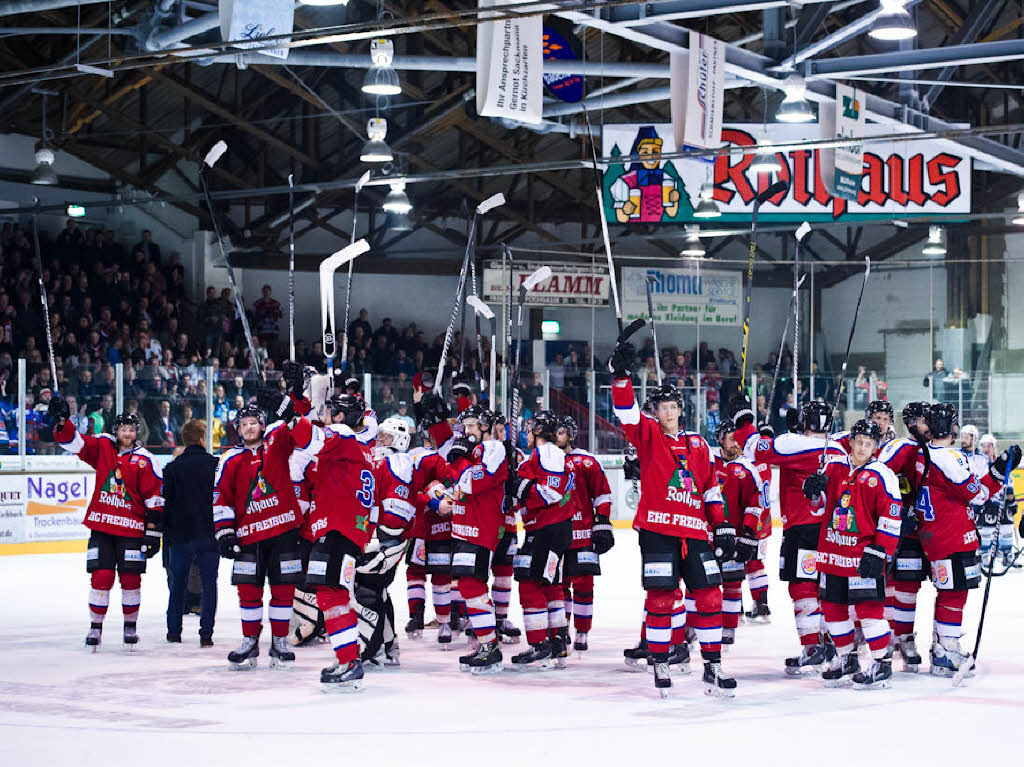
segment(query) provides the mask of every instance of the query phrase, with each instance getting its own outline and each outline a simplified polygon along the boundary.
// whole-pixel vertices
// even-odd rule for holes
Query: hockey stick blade
[[[646,325],[646,320],[643,318],[638,318],[623,329],[618,338],[619,342],[623,342],[629,339],[635,333]]]
[[[533,290],[538,284],[551,278],[552,274],[552,269],[546,265],[540,267],[525,279],[521,287],[527,291]]]
[[[780,179],[773,184],[757,196],[756,201],[757,205],[759,206],[778,194],[786,192],[789,188],[789,184],[785,181]]]
[[[212,168],[215,164],[226,151],[228,146],[224,140],[219,140],[207,153],[204,159],[204,164]]]
[[[477,214],[482,215],[497,207],[502,206],[505,202],[505,198],[502,193],[498,193],[482,201],[476,208]]]
[[[466,300],[476,313],[482,317],[489,320],[494,318],[494,312],[477,296],[469,295]]]
[[[800,226],[796,231],[795,235],[798,241],[802,241],[811,230],[809,223],[805,221]]]
[[[865,282],[869,274],[871,265],[870,257],[865,257]]]
[[[330,256],[321,263],[319,269],[321,273],[330,272],[351,261],[358,256],[370,250],[370,246],[365,239],[360,239],[354,243],[343,248]]]

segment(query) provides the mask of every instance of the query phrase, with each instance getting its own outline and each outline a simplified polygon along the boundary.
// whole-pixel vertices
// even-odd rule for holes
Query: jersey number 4
[[[927,486],[920,489],[915,509],[920,519],[930,522],[935,520],[935,511],[930,498],[930,490]]]
[[[362,489],[356,493],[356,498],[364,508],[371,508],[374,500],[374,487],[375,483],[373,473],[368,470],[363,470],[360,475],[360,480],[362,483]]]

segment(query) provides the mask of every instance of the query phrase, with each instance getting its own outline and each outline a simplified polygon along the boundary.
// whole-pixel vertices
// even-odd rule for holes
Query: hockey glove
[[[160,549],[163,534],[155,530],[147,530],[143,539],[140,549],[146,558],[150,559],[156,555]]]
[[[405,550],[405,541],[395,537],[375,538],[370,541],[359,565],[355,568],[357,572],[367,574],[382,574],[390,572],[400,562]]]
[[[428,391],[423,397],[420,403],[420,413],[419,417],[422,428],[428,429],[439,424],[447,419],[450,414],[449,407],[442,397],[432,391]]]
[[[749,527],[744,526],[741,530],[739,536],[736,541],[736,553],[735,558],[737,562],[745,563],[756,558],[759,544],[754,531]]]
[[[1021,451],[1019,446],[1014,445],[1009,449],[1003,451],[995,460],[989,468],[989,473],[992,478],[1001,483],[1005,483],[1007,472],[1016,469],[1020,463],[1021,459]],[[1011,449],[1013,453],[1013,457],[1011,462],[1010,453]]]
[[[282,363],[282,370],[283,378],[288,388],[288,392],[297,396],[301,397],[303,393],[305,382],[304,368],[301,364],[287,360]]]
[[[618,341],[608,362],[608,370],[613,373],[616,378],[625,378],[629,377],[636,355],[635,347],[629,341]]]
[[[613,527],[609,518],[604,515],[597,514],[594,519],[594,523],[592,529],[592,539],[596,553],[602,555],[611,549],[614,545]]]
[[[639,481],[641,477],[640,464],[638,458],[636,448],[630,444],[626,447],[623,464],[624,477],[627,481]]]
[[[66,400],[59,395],[55,395],[51,400],[48,406],[47,415],[55,427],[56,432],[70,416],[70,408]]]
[[[869,544],[865,548],[862,554],[858,568],[858,575],[863,578],[871,578],[876,579],[882,576],[885,568],[887,555],[885,551],[882,547],[875,544]]]
[[[754,414],[750,399],[746,395],[741,394],[731,397],[728,404],[730,417],[733,421],[737,429],[739,429],[748,424],[753,423],[754,419]]]
[[[447,459],[450,464],[454,464],[459,458],[468,458],[473,451],[475,445],[470,439],[464,436],[457,436],[453,441],[448,453]]]
[[[217,538],[218,545],[221,557],[233,560],[240,552],[240,545],[235,531],[229,529]]]
[[[272,422],[283,419],[291,404],[291,400],[278,390],[267,387],[261,387],[257,393],[257,405],[268,414],[268,420]]]
[[[731,524],[723,523],[716,526],[714,530],[714,544],[716,557],[722,561],[726,561],[734,559],[736,555],[736,530]]]
[[[805,480],[802,487],[804,495],[809,499],[816,502],[818,498],[826,492],[828,481],[827,475],[820,473],[815,473],[808,476]]]
[[[773,427],[766,422],[764,422],[758,425],[758,432],[760,437],[767,439],[771,439],[775,437],[775,432]]]

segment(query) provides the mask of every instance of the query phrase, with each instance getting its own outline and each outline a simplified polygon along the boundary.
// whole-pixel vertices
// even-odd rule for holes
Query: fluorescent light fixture
[[[542,334],[547,335],[558,335],[560,332],[560,322],[555,320],[542,320],[541,326]]]
[[[685,226],[686,232],[686,237],[684,245],[680,252],[680,256],[702,257],[707,253],[699,237],[699,226]]]
[[[778,160],[776,152],[771,146],[771,142],[765,134],[758,138],[757,144],[758,148],[754,159],[751,164],[750,168],[753,172],[760,173],[777,173],[781,172],[781,165]]]
[[[700,197],[700,201],[693,215],[697,218],[712,218],[722,216],[721,212],[713,198],[714,189],[713,184],[705,183],[701,185]]]
[[[36,151],[35,156],[36,167],[33,172],[31,179],[31,184],[44,185],[54,185],[58,183],[58,177],[53,167],[55,160],[54,153],[49,149],[44,147]]]
[[[798,75],[789,75],[783,83],[783,89],[786,95],[776,114],[776,121],[787,123],[798,123],[809,122],[814,119],[814,112],[805,98],[806,84],[804,78]]]
[[[881,0],[880,7],[883,13],[875,19],[869,32],[869,36],[877,40],[890,41],[898,41],[914,38],[917,34],[917,30],[909,13],[900,0]]]

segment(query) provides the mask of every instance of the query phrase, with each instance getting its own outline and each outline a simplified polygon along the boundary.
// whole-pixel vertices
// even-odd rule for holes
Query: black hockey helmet
[[[800,427],[805,430],[816,432],[827,432],[831,425],[832,419],[831,406],[827,403],[816,400],[805,402],[801,407],[800,416]]]
[[[888,415],[891,420],[895,420],[894,409],[891,403],[885,400],[874,400],[869,403],[865,409],[864,413],[864,417],[870,419],[875,413],[884,413]]]
[[[140,425],[140,420],[138,415],[133,412],[123,412],[115,416],[113,423],[114,431],[115,435],[120,426],[130,426],[138,429]]]
[[[570,442],[574,442],[578,435],[578,427],[574,418],[569,415],[564,415],[560,417],[560,427],[565,428],[568,434]]]
[[[683,406],[682,395],[680,390],[674,385],[666,383],[649,390],[648,395],[648,400],[651,404],[651,412],[654,412],[659,404],[663,402],[676,402],[681,410]]]
[[[479,404],[473,404],[468,407],[458,414],[457,421],[461,424],[468,420],[477,420],[480,424],[482,431],[489,432],[494,424],[494,415],[491,410]]]
[[[365,408],[362,398],[355,394],[346,393],[332,395],[325,404],[332,421],[340,413],[344,414],[344,423],[354,430],[361,425]]]
[[[940,439],[954,434],[959,426],[959,418],[956,405],[949,403],[935,403],[928,407],[925,417],[932,438]]]
[[[245,405],[236,412],[233,423],[240,442],[241,440],[240,427],[243,419],[247,417],[257,418],[260,422],[261,426],[266,427],[267,419],[266,414],[263,409],[259,407],[254,403],[250,403]]]
[[[344,381],[344,387],[345,393],[352,394],[360,394],[361,390],[361,383],[358,377],[354,375],[348,375]]]
[[[909,426],[911,422],[921,418],[926,418],[930,406],[928,402],[922,401],[914,401],[908,403],[903,409],[901,415],[904,425]]]
[[[641,407],[641,411],[650,415],[654,415],[654,405],[649,395],[644,401]]]
[[[719,444],[724,440],[726,436],[736,431],[736,426],[733,420],[728,418],[726,418],[721,420],[715,430],[715,436],[716,440]]]
[[[553,411],[547,410],[541,410],[532,417],[530,424],[530,429],[535,436],[552,442],[555,440],[557,431],[561,423],[561,419]]]
[[[881,427],[873,421],[868,418],[857,420],[848,433],[851,440],[858,435],[862,435],[868,437],[877,443],[881,441],[882,435]]]

